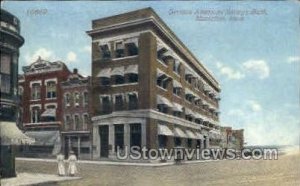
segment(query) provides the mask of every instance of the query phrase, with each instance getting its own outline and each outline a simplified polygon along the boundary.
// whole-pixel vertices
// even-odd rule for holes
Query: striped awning
[[[17,127],[15,122],[5,122],[1,121],[0,124],[0,131],[1,145],[14,145],[27,144],[31,144],[35,142],[35,140],[31,138],[26,135]]]
[[[185,108],[185,114],[188,115],[195,116],[195,113],[191,110],[187,108]]]
[[[173,107],[173,104],[166,98],[160,95],[157,95],[157,104],[167,105],[169,107]]]
[[[196,139],[197,138],[195,134],[191,131],[190,130],[186,130],[186,134],[188,138]]]
[[[182,86],[178,81],[174,80],[173,81],[173,87],[176,88],[182,88]]]
[[[125,70],[124,74],[138,74],[138,65],[131,65],[127,66],[127,68]]]
[[[201,133],[197,132],[195,132],[195,134],[197,138],[198,139],[202,139],[203,141],[204,137]]]
[[[183,106],[179,104],[174,102],[173,105],[172,110],[173,108],[173,111],[183,112]]]
[[[183,138],[187,138],[187,136],[180,128],[176,127],[174,129],[174,136]]]
[[[125,73],[124,66],[120,66],[122,67],[117,67],[113,68],[113,70],[111,72],[111,76],[117,76],[115,75],[124,76],[124,71]]]
[[[170,128],[165,125],[158,124],[158,135],[173,136],[174,136],[174,133],[169,129]]]
[[[96,76],[97,77],[103,77],[110,78],[111,74],[111,68],[104,68],[106,69],[102,69]]]

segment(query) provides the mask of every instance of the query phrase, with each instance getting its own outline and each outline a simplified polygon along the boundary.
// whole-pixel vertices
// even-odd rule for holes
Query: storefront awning
[[[59,141],[60,143],[60,135],[59,131],[28,131],[24,133],[30,137],[35,139],[35,143],[34,143],[31,145],[38,146],[52,146]]]
[[[176,127],[174,129],[174,136],[183,138],[187,138],[187,136],[180,128]]]
[[[174,80],[173,81],[173,87],[176,88],[182,88],[182,86],[178,81]]]
[[[165,125],[158,124],[158,135],[173,136],[174,136],[173,132],[169,129],[170,128]]]
[[[188,138],[196,139],[197,138],[195,134],[191,131],[190,130],[186,130],[186,134]]]
[[[129,65],[126,69],[124,73],[125,74],[138,74],[138,65]]]
[[[189,109],[187,108],[185,108],[185,115],[188,115],[195,116],[195,113]]]
[[[110,78],[111,74],[111,68],[104,68],[106,69],[102,69],[96,76],[97,77],[103,77]]]
[[[198,132],[195,132],[195,134],[197,138],[198,139],[202,139],[203,141],[204,137],[204,136]]]
[[[174,111],[183,112],[183,106],[182,106],[179,104],[174,102],[173,105],[172,110]]]
[[[173,107],[173,104],[166,98],[160,95],[157,95],[157,104],[161,104],[166,105],[169,107]]]
[[[124,71],[125,73],[124,66],[120,66],[122,67],[117,67],[113,68],[113,70],[111,72],[111,76],[117,76],[115,75],[124,76]]]
[[[46,109],[41,115],[41,117],[56,117],[56,109]]]
[[[0,131],[1,145],[14,145],[27,144],[31,144],[35,142],[35,140],[31,138],[26,135],[17,127],[15,122],[5,122],[1,121],[0,124]]]

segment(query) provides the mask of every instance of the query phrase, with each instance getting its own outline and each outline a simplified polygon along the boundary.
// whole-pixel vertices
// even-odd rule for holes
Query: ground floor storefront
[[[170,150],[175,148],[190,149],[204,149],[209,148],[211,142],[214,137],[209,129],[199,125],[200,124],[193,124],[187,121],[169,116],[155,111],[147,110],[134,111],[118,112],[107,115],[96,117],[93,118],[93,159],[100,159],[104,158],[113,159],[118,159],[118,155],[130,152],[132,147],[139,147],[135,149],[140,152],[143,147],[149,150],[154,149],[166,149]]]

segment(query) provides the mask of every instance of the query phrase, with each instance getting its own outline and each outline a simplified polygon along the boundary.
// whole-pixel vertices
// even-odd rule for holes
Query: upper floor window
[[[100,99],[101,104],[102,108],[101,106],[102,113],[106,114],[111,112],[111,104],[110,97],[108,96],[101,96]]]
[[[124,102],[123,101],[123,96],[121,95],[116,95],[115,98],[115,110],[118,110],[116,111],[121,110],[123,109]]]
[[[100,82],[102,86],[106,86],[110,85],[110,78],[104,77],[100,77]]]
[[[6,93],[10,93],[11,91],[11,57],[9,55],[1,53],[1,58],[0,75],[0,82],[1,92]]]
[[[136,93],[130,93],[128,96],[128,104],[129,110],[139,109],[138,108],[138,97]]]
[[[66,107],[70,106],[71,100],[70,101],[71,97],[69,93],[66,93],[65,96],[65,105]]]
[[[180,90],[182,89],[175,87],[173,87],[173,94],[174,94],[178,96],[180,96]]]
[[[88,92],[84,92],[83,95],[83,103],[85,106],[88,105],[89,99]]]
[[[78,92],[77,91],[74,95],[74,100],[75,106],[79,106],[80,102],[80,96]]]
[[[180,62],[176,60],[174,60],[173,71],[178,74],[180,74]]]
[[[118,84],[116,85],[120,84],[124,84],[125,83],[125,79],[124,76],[117,75],[113,77],[115,77],[115,84]]]
[[[80,119],[78,115],[75,115],[74,118],[74,130],[79,130],[80,128]]]
[[[31,123],[36,123],[40,122],[40,119],[41,111],[40,107],[36,106],[34,107],[32,107],[31,110]]]
[[[83,117],[83,129],[86,130],[89,128],[87,127],[89,122],[89,119],[88,114],[84,114]]]
[[[129,57],[130,56],[138,55],[138,48],[135,43],[126,43],[125,47],[127,51]]]
[[[46,89],[47,93],[47,98],[56,98],[57,94],[56,96],[56,83],[54,81],[50,81],[48,82],[47,83],[47,88],[46,86],[47,91]]]
[[[139,79],[138,74],[128,74],[128,79],[129,83],[131,83],[138,82],[138,77]]]
[[[32,84],[31,93],[31,99],[36,100],[41,98],[41,87],[40,83],[34,83]]]
[[[66,115],[65,118],[65,128],[66,130],[70,130],[71,128],[71,121],[72,123],[71,116],[70,115]]]
[[[124,57],[125,56],[124,47],[124,43],[122,42],[116,42],[115,45],[115,57],[117,58]]]
[[[104,44],[106,45],[100,45],[100,49],[101,53],[103,59],[111,58],[111,54],[108,44]]]

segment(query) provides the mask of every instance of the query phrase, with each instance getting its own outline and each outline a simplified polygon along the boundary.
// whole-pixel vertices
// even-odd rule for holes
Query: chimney
[[[73,69],[73,74],[77,74],[78,73],[78,69],[76,68]]]

